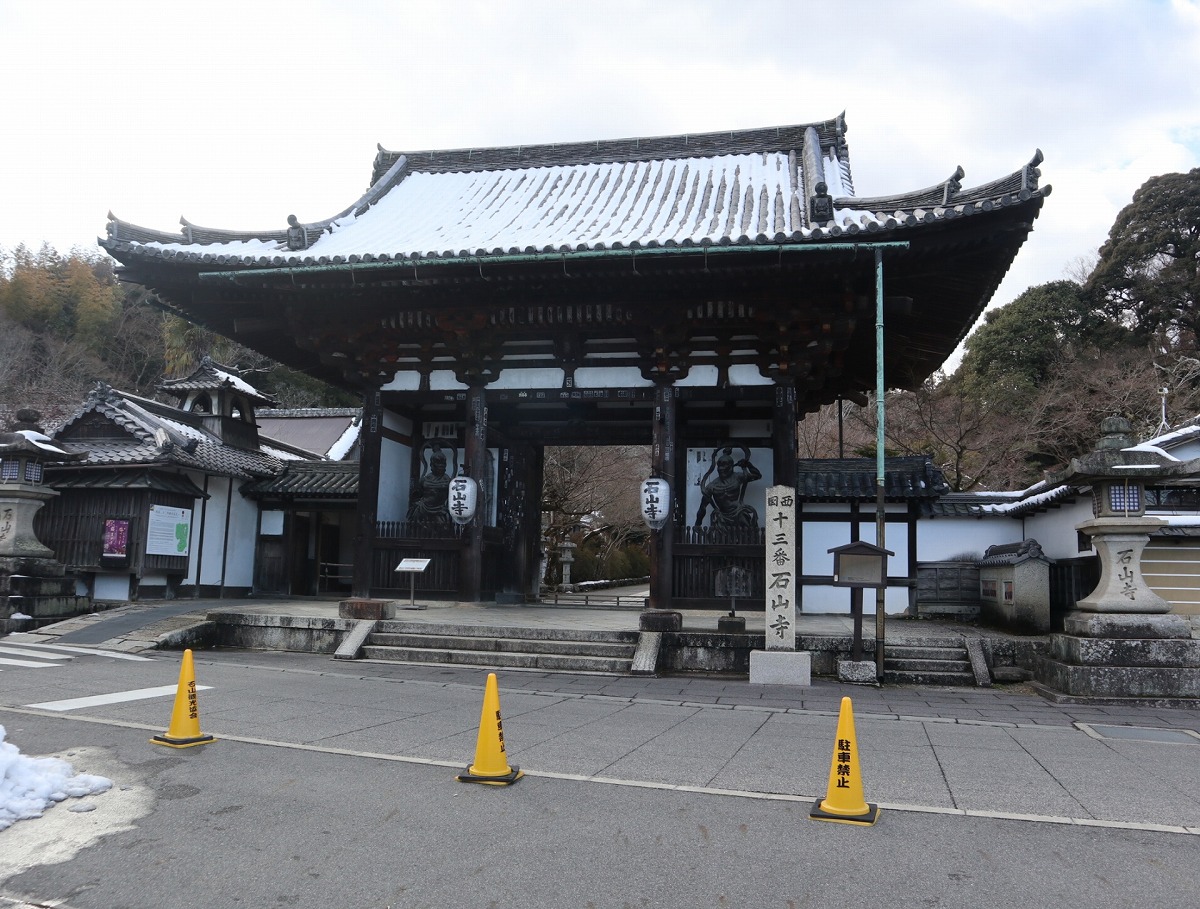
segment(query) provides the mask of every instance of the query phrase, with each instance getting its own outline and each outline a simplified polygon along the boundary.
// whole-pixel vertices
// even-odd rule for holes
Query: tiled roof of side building
[[[264,452],[237,448],[224,444],[198,427],[190,425],[188,414],[169,408],[170,417],[155,411],[165,407],[117,391],[102,385],[93,392],[80,410],[57,431],[56,438],[63,448],[69,451],[90,453],[85,465],[170,465],[214,474],[248,478],[273,476],[282,469],[282,461]],[[113,432],[103,436],[95,425],[84,426],[92,413],[112,424]]]
[[[870,500],[875,498],[877,487],[877,462],[871,458],[855,459],[830,459],[800,460],[797,465],[797,497],[810,501]],[[934,500],[948,492],[949,488],[941,471],[926,457],[896,457],[886,459],[884,478],[884,497],[891,500]]]
[[[334,499],[356,499],[358,494],[358,462],[313,461],[290,463],[280,475],[246,484],[243,490],[251,498],[268,499],[274,498],[285,499],[311,498]]]
[[[161,392],[183,399],[192,391],[211,391],[223,389],[234,389],[254,404],[272,407],[276,402],[274,398],[260,391],[248,382],[239,371],[220,365],[205,355],[198,367],[188,376],[182,378],[163,381],[158,387]]]

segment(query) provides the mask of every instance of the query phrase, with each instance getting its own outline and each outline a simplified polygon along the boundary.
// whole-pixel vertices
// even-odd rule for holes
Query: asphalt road
[[[821,683],[807,689],[769,687],[722,679],[649,679],[505,672],[499,684],[508,759],[528,773],[512,787],[476,786],[453,779],[474,758],[485,673],[469,669],[339,662],[311,654],[196,653],[201,727],[219,741],[180,751],[148,743],[171,721],[170,695],[76,706],[59,702],[175,684],[180,655],[156,652],[142,662],[88,654],[44,669],[9,667],[0,674],[0,723],[22,753],[63,755],[78,770],[114,779],[113,790],[87,799],[96,810],[78,813],[66,802],[0,833],[0,899],[72,909],[269,906],[319,907],[932,906],[1195,906],[1200,825],[1200,712],[1057,706],[1017,691],[872,689]],[[812,800],[825,795],[841,696],[852,696],[865,796],[884,808],[873,828],[810,821]]]

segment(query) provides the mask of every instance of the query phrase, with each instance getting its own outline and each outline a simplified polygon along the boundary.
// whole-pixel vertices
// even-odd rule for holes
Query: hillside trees
[[[7,256],[0,252],[0,420],[12,409],[27,406],[38,408],[49,425],[74,413],[95,381],[151,397],[162,379],[188,374],[206,354],[227,365],[256,372],[255,383],[285,406],[356,405],[357,398],[283,366],[259,354],[176,317],[165,315],[147,289],[118,281],[108,256],[76,250],[64,256],[47,245],[35,252],[21,246]]]

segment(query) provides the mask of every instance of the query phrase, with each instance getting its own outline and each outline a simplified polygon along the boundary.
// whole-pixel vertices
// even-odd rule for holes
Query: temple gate
[[[471,600],[525,600],[537,597],[543,448],[555,444],[643,444],[651,447],[646,473],[668,481],[672,519],[655,535],[650,593],[656,606],[722,605],[714,578],[723,570],[749,580],[751,601],[762,602],[764,490],[773,484],[797,487],[796,423],[803,415],[840,398],[865,402],[882,368],[889,388],[915,388],[944,362],[979,316],[1030,230],[1050,187],[1039,188],[1041,154],[1007,177],[964,191],[961,170],[926,190],[863,198],[855,195],[842,116],[819,123],[739,132],[570,144],[408,153],[378,151],[367,193],[335,217],[271,231],[232,232],[183,224],[183,236],[154,232],[111,217],[104,247],[123,264],[123,277],[151,287],[164,307],[300,370],[362,393],[364,403],[354,595],[407,596],[407,581],[393,572],[401,558],[432,558],[418,582],[424,594]],[[481,491],[479,513],[463,527],[445,519],[444,492],[455,474],[473,477]],[[876,362],[876,297],[882,291],[887,342],[882,364]],[[876,252],[887,275],[879,291]]]

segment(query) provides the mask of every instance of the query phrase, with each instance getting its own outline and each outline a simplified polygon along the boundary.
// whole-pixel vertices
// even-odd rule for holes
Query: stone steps
[[[977,687],[977,682],[966,646],[962,645],[949,646],[909,645],[892,644],[887,646],[885,652],[884,683],[954,687]]]
[[[369,659],[387,661],[448,664],[486,668],[514,668],[622,674],[630,674],[638,637],[638,632],[609,632],[532,628],[444,626],[383,621],[379,623],[363,644],[359,656]]]
[[[586,651],[590,655],[617,659],[630,658],[635,645],[619,642],[544,639],[534,640],[517,637],[486,637],[482,636],[375,633],[368,637],[367,645],[379,648],[460,650],[470,652],[521,652],[529,649],[530,645],[536,645],[536,652],[548,655],[571,655]]]

